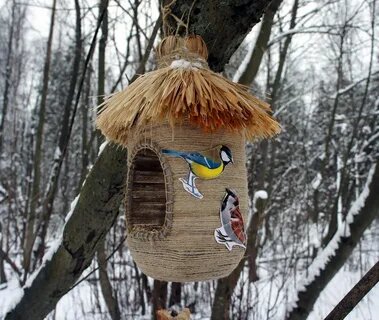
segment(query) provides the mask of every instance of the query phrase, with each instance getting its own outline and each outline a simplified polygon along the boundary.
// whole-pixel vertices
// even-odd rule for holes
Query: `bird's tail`
[[[219,228],[215,229],[214,235],[216,242],[220,244],[224,244],[230,252],[232,249],[234,244],[228,235],[224,227],[222,226]]]
[[[173,150],[166,149],[162,149],[161,152],[166,155],[173,157],[183,157],[184,153],[182,152],[177,151]]]

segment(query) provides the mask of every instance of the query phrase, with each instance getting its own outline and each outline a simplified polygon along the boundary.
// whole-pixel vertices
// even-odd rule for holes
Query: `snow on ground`
[[[240,292],[241,284],[243,285],[244,297],[242,301],[243,308],[247,308],[247,303],[252,310],[247,314],[247,319],[255,320],[270,319],[278,320],[282,319],[285,312],[286,302],[288,299],[285,288],[281,287],[281,282],[277,279],[271,279],[273,274],[263,273],[265,275],[257,282],[248,286],[247,283],[247,273],[244,274],[235,292]],[[85,281],[62,298],[58,304],[54,315],[56,320],[70,320],[81,319],[85,320],[110,319],[106,314],[106,307],[99,288],[95,285],[93,281]],[[363,275],[360,270],[351,270],[346,265],[333,279],[322,293],[316,303],[313,310],[307,320],[322,320],[356,283]],[[370,292],[346,318],[348,320],[377,320],[379,313],[379,284],[370,291]],[[200,290],[196,294],[192,289],[193,284],[188,284],[183,291],[183,295],[193,295],[192,299],[187,297],[189,301],[196,299],[197,303],[196,309],[197,313],[192,315],[192,320],[210,320],[210,300],[204,301],[204,296],[208,296],[206,292],[214,292],[215,285],[210,282],[207,283],[202,283]],[[129,312],[126,319],[137,320],[149,319],[149,315],[143,316],[137,313],[133,313]],[[235,303],[240,299],[234,295]],[[273,309],[267,314],[268,307]],[[376,261],[373,256],[372,262]],[[129,292],[130,296],[135,293]],[[150,315],[150,310],[146,313]]]
[[[19,283],[17,279],[14,278],[5,284],[0,285],[0,319],[4,319],[3,318],[8,311],[9,310],[13,309],[23,296],[24,292]]]

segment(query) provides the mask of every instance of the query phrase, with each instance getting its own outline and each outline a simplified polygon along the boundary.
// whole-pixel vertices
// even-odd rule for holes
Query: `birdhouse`
[[[160,280],[180,282],[208,280],[228,276],[243,257],[246,247],[246,225],[248,209],[247,174],[245,164],[245,141],[270,137],[280,132],[279,124],[271,117],[269,105],[248,93],[247,88],[232,82],[210,70],[207,64],[207,47],[200,36],[181,37],[169,36],[160,43],[156,51],[158,66],[157,70],[144,74],[122,91],[107,98],[99,110],[97,126],[108,139],[126,147],[128,151],[128,171],[126,179],[126,206],[127,241],[131,254],[140,269],[147,275]]]

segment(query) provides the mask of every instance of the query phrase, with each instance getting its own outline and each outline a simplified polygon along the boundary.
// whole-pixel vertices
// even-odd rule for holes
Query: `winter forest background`
[[[379,169],[376,165],[379,158],[379,10],[377,0],[273,0],[256,26],[247,35],[224,69],[224,75],[249,86],[256,95],[269,101],[284,131],[271,141],[247,145],[251,216],[248,230],[249,244],[246,257],[229,278],[216,281],[182,284],[154,281],[141,273],[131,258],[125,245],[125,223],[122,206],[116,220],[91,221],[101,216],[96,199],[102,197],[96,178],[109,173],[98,164],[115,171],[118,158],[126,155],[114,150],[112,158],[99,150],[104,140],[94,128],[95,109],[105,95],[125,87],[134,75],[154,68],[154,54],[148,49],[160,39],[159,3],[149,0],[0,0],[0,319],[13,308],[25,316],[21,319],[36,319],[41,309],[49,319],[150,319],[154,308],[177,305],[190,307],[194,319],[323,319],[337,303],[379,259]],[[80,240],[81,226],[94,223],[110,229],[104,240],[98,241],[94,260],[87,246],[68,255],[64,248]],[[379,319],[379,287],[377,284],[346,319]],[[208,3],[196,1],[194,14]],[[213,26],[223,36],[229,26]],[[83,263],[77,268],[71,263],[79,255]],[[92,171],[78,199],[82,184],[92,167]],[[229,1],[212,1],[222,8]]]

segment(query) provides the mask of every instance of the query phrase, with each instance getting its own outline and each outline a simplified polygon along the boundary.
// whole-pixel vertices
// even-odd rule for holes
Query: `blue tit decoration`
[[[218,159],[215,160],[201,153],[197,152],[185,152],[173,150],[163,149],[162,153],[168,156],[177,158],[181,158],[186,161],[189,166],[189,172],[187,178],[181,178],[179,179],[183,184],[184,189],[196,198],[201,199],[203,198],[203,194],[198,190],[195,183],[195,179],[199,178],[203,180],[211,180],[219,177],[229,163],[233,163],[233,159],[231,149],[224,145],[219,146]]]

